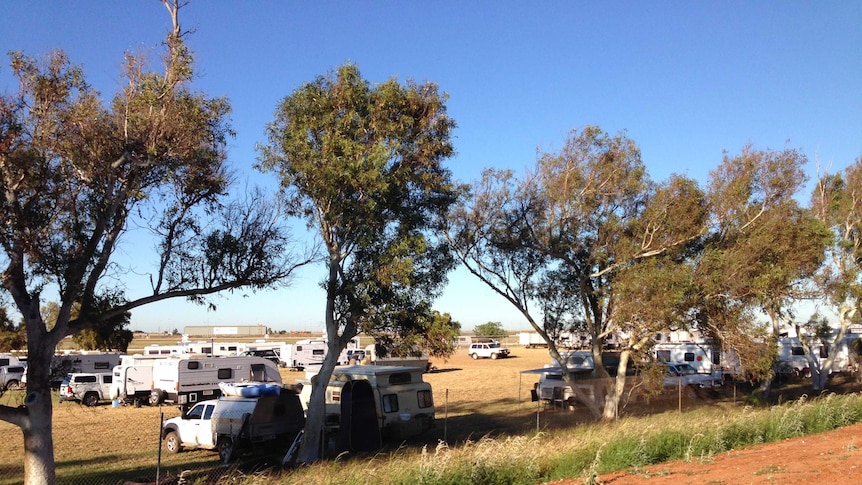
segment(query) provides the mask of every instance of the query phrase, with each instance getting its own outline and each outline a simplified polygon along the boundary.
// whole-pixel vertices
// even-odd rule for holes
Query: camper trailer
[[[326,390],[326,425],[331,443],[337,450],[374,451],[380,448],[382,439],[400,439],[419,434],[435,426],[435,412],[431,385],[423,380],[423,368],[413,367],[366,365],[336,366]],[[300,397],[304,410],[308,405],[312,390],[311,379],[304,381]],[[377,423],[370,429],[369,423]]]
[[[276,364],[264,358],[240,356],[219,357],[173,356],[168,358],[153,360],[152,373],[152,385],[149,400],[150,405],[158,405],[164,403],[172,403],[185,408],[199,401],[216,398],[221,394],[219,382],[270,382],[281,384],[282,380]]]

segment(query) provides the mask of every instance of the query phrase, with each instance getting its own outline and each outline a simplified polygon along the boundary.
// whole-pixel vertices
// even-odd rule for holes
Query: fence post
[[[162,444],[162,432],[164,420],[164,413],[163,410],[160,414],[159,426],[158,437],[159,435],[158,443],[158,447],[156,477],[155,483],[158,484],[160,483],[160,468],[161,464]]]

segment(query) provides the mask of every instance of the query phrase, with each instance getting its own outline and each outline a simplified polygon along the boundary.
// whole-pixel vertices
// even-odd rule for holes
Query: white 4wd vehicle
[[[110,400],[110,390],[113,376],[112,373],[73,373],[67,375],[60,387],[59,397],[60,401],[73,400],[79,401],[83,404],[89,406],[95,406],[101,401],[106,400]]]
[[[501,346],[499,342],[484,342],[482,343],[471,343],[468,353],[473,359],[484,358],[488,358],[495,359],[509,357],[509,349]]]

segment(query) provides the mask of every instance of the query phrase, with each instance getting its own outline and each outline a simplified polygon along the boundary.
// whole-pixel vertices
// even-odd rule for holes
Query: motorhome
[[[336,366],[326,390],[326,425],[330,444],[338,451],[374,451],[380,448],[382,440],[391,439],[398,440],[421,433],[435,427],[435,411],[431,384],[423,381],[424,368],[414,367],[366,365]],[[314,376],[307,380],[300,381],[303,385],[300,397],[303,406],[306,410],[311,395]],[[377,423],[370,428],[369,423]]]
[[[241,356],[213,357],[186,355],[154,360],[152,368],[152,386],[149,399],[150,405],[158,405],[164,403],[172,403],[185,408],[199,401],[216,398],[221,394],[219,382],[270,382],[281,384],[282,379],[276,364],[264,358]]]

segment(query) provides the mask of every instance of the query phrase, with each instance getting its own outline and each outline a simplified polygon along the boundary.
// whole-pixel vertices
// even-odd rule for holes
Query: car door
[[[211,423],[211,418],[215,405],[208,403],[203,405],[202,414],[197,421],[196,432],[196,442],[199,447],[204,448],[212,448],[215,446]]]

